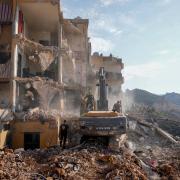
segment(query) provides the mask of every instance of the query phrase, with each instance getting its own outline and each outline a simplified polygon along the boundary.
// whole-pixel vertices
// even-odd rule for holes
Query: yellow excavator
[[[126,137],[127,120],[125,116],[121,113],[108,110],[108,106],[107,93],[108,86],[106,82],[106,75],[103,67],[101,67],[98,74],[99,82],[97,85],[99,89],[99,99],[97,102],[97,109],[83,114],[80,118],[80,132],[82,136],[81,141],[82,142],[88,139],[92,139],[101,140],[110,147],[113,148],[118,148],[125,141]]]

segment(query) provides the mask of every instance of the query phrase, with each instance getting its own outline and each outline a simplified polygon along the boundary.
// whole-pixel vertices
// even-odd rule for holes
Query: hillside
[[[157,95],[144,90],[139,89],[135,89],[133,90],[127,90],[124,94],[124,103],[125,111],[129,113],[137,113],[141,116],[143,115],[146,120],[148,121],[152,121],[152,119],[162,128],[175,136],[180,136],[180,94],[176,93],[168,93],[164,95]]]
[[[178,106],[180,106],[180,94],[176,93],[172,92],[174,93],[167,93],[167,94],[163,96],[165,100],[174,104]]]
[[[154,103],[159,101],[161,97],[157,95],[151,93],[147,91],[139,89],[136,89],[132,90],[127,90],[125,93],[125,94],[127,97],[131,97],[134,101],[134,103],[143,104],[150,106],[154,104]]]
[[[163,111],[176,110],[180,112],[180,94],[176,93],[168,93],[164,95],[157,95],[144,90],[139,89],[135,89],[133,90],[126,90],[125,95],[125,99],[131,99],[132,104],[141,104],[147,106],[158,108]]]

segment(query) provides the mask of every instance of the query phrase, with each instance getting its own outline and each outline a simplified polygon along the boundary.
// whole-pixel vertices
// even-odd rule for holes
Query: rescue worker
[[[117,101],[114,105],[112,111],[122,113],[122,110],[121,101]]]
[[[69,127],[66,123],[66,121],[65,119],[63,124],[61,124],[60,129],[59,135],[60,137],[59,136],[60,142],[60,146],[64,149],[66,144],[67,136],[68,131]]]
[[[86,111],[88,112],[89,111],[93,111],[95,108],[95,101],[94,97],[89,90],[88,96],[87,94],[85,98],[86,102]]]

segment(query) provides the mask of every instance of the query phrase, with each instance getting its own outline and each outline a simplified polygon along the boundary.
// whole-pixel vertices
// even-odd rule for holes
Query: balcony
[[[123,84],[124,80],[124,76],[123,78],[122,73],[108,72],[106,72],[106,77],[108,81],[121,81]]]

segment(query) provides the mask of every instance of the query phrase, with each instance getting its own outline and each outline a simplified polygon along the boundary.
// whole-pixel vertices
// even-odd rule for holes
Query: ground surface
[[[180,162],[178,158],[178,152],[174,150],[175,152],[169,153],[170,148],[163,151],[156,151],[158,159],[154,159],[157,161],[152,162],[148,161],[139,151],[138,157],[134,154],[127,148],[121,148],[118,152],[112,151],[104,147],[97,145],[92,146],[86,145],[82,145],[84,146],[79,146],[73,149],[62,150],[60,147],[55,147],[43,150],[26,151],[18,150],[5,149],[5,150],[0,152],[0,179],[16,179],[20,180],[33,179],[46,179],[50,180],[55,179],[70,179],[74,180],[81,179],[113,179],[122,179],[126,180],[131,179],[148,179],[156,177],[158,179],[178,179],[179,175]],[[143,163],[140,159],[144,160]]]

